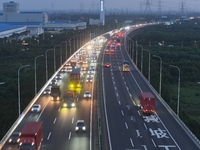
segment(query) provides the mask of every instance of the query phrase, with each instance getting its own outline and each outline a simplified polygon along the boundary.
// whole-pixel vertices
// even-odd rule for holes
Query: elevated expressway
[[[108,146],[110,150],[178,150],[199,150],[199,145],[198,140],[194,138],[192,133],[183,127],[184,125],[179,119],[172,111],[167,105],[152,87],[144,77],[138,70],[136,66],[132,63],[130,65],[131,69],[131,73],[124,73],[121,71],[122,61],[125,60],[132,62],[123,44],[122,42],[122,46],[115,47],[115,53],[108,55],[104,54],[103,59],[103,64],[109,62],[112,66],[109,68],[104,67],[102,73],[104,100],[105,113],[106,123],[108,134]],[[140,92],[152,92],[156,98],[156,113],[152,115],[148,116],[144,116],[140,111],[139,106],[139,99],[138,99]]]
[[[101,75],[103,89],[102,100],[104,103],[104,108],[106,129],[107,133],[103,132],[103,136],[107,135],[108,142],[104,141],[107,145],[106,149],[115,150],[157,150],[195,150],[199,149],[198,144],[182,126],[182,125],[169,108],[164,105],[166,105],[144,77],[140,73],[133,63],[131,63],[131,73],[123,73],[120,71],[121,65],[123,60],[131,60],[122,42],[122,46],[116,48],[115,53],[111,55],[101,55],[102,59],[102,63],[98,65],[98,70],[103,70],[98,73],[97,81]],[[41,148],[41,150],[84,150],[99,149],[99,144],[97,130],[98,125],[97,108],[97,102],[96,95],[98,92],[93,83],[91,84],[86,83],[85,80],[87,74],[86,71],[82,77],[82,85],[76,104],[76,108],[66,109],[68,108],[61,108],[61,101],[51,101],[50,96],[42,94],[46,87],[45,85],[35,97],[32,103],[23,113],[16,123],[17,127],[12,130],[15,131],[19,131],[19,133],[27,121],[43,121],[44,125],[44,136]],[[156,114],[149,116],[144,116],[140,113],[138,105],[139,105],[138,98],[141,91],[151,91],[156,96]],[[83,119],[86,123],[87,132],[79,134],[75,133],[75,124],[78,119]],[[30,112],[30,108],[33,103],[39,103],[42,107],[41,113],[35,114]],[[85,90],[96,91],[91,99],[84,99],[83,94]],[[63,89],[67,87],[69,80],[69,74],[64,74],[62,79]],[[17,149],[17,145],[10,145],[6,143],[1,150],[12,150]],[[94,66],[98,64],[89,60],[87,66]],[[47,86],[50,82],[63,66],[61,66],[55,74],[46,84]],[[105,68],[104,65],[107,62],[111,63],[111,68]]]

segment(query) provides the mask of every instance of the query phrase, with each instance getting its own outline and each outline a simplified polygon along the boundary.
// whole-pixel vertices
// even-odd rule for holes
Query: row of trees
[[[200,42],[200,35],[198,34],[200,31],[200,26],[195,25],[187,23],[183,24],[176,24],[169,26],[160,25],[154,26],[147,28],[139,34],[134,35],[132,38],[133,41],[137,41],[138,44],[143,46],[143,48],[149,50],[151,55],[158,55],[162,60],[162,96],[165,101],[170,105],[172,109],[176,112],[177,100],[177,92],[178,74],[178,70],[174,68],[169,67],[169,65],[173,65],[179,67],[181,75],[181,81],[180,104],[180,117],[199,139],[200,135],[199,129],[200,123],[199,117],[200,113],[200,98],[199,100],[200,92],[200,85],[196,83],[200,81],[199,75],[200,73],[200,62],[199,64],[200,56],[200,48],[199,50]],[[159,91],[159,68],[160,63],[158,59],[151,57],[151,83],[156,90]],[[148,80],[148,53],[144,51],[143,73]],[[140,57],[138,57],[138,67],[140,70],[140,61]],[[140,56],[142,52],[138,49],[139,55]],[[157,43],[162,43],[162,41],[165,41],[163,45]],[[184,41],[181,46],[181,41]],[[174,46],[168,46],[172,44]],[[148,42],[151,41],[151,44]],[[193,42],[196,41],[196,44]]]

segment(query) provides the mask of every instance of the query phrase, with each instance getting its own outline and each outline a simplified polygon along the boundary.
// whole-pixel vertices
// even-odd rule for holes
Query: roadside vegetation
[[[159,25],[148,28],[131,38],[133,41],[137,41],[138,44],[143,46],[143,48],[149,50],[151,57],[151,78],[150,82],[159,94],[160,59],[152,56],[155,55],[159,56],[162,60],[162,98],[168,103],[175,113],[177,113],[178,87],[178,81],[179,73],[177,68],[171,67],[169,65],[177,66],[180,70],[180,109],[179,116],[196,136],[200,139],[200,133],[199,129],[200,123],[200,84],[197,82],[200,82],[200,62],[199,64],[200,56],[200,28],[198,20],[194,21],[180,21],[174,24],[166,26],[167,25]],[[148,80],[148,53],[144,50],[143,65],[143,73]],[[141,50],[139,46],[138,51],[138,67],[140,70],[140,62]]]

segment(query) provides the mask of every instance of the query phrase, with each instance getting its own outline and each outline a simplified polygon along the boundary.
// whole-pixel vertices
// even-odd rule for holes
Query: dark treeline
[[[199,125],[200,127],[200,86],[198,83],[200,80],[200,62],[199,64],[200,56],[200,27],[197,23],[193,22],[193,23],[184,21],[186,22],[178,22],[174,24],[169,26],[161,25],[153,26],[144,30],[138,34],[135,34],[132,38],[133,41],[137,41],[138,44],[143,46],[143,48],[149,50],[151,57],[151,83],[158,93],[159,92],[159,88],[160,60],[152,55],[158,55],[162,60],[162,96],[164,100],[168,103],[175,112],[177,112],[177,94],[178,80],[179,74],[178,69],[168,66],[170,65],[177,66],[180,70],[180,111],[179,116],[196,136],[200,139]],[[148,80],[148,53],[144,50],[143,69],[143,73]],[[141,53],[140,46],[138,49],[138,67],[140,70]]]

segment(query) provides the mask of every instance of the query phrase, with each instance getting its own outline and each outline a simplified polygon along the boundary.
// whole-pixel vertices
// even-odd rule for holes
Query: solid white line
[[[181,149],[172,136],[162,121],[156,112],[155,113],[156,115],[159,119],[161,123],[168,133],[178,148],[180,150],[181,150]]]
[[[157,147],[153,139],[150,140],[153,142],[154,147]]]
[[[80,98],[77,98],[77,103],[79,99]]]
[[[130,141],[133,148],[134,146],[133,141],[130,137]]]
[[[50,132],[47,138],[48,141],[51,135],[51,132]]]
[[[128,126],[126,122],[125,121],[125,125],[128,130]]]
[[[68,139],[72,138],[71,137],[71,133],[70,131]]]
[[[61,107],[59,107],[58,111],[60,111]]]
[[[124,114],[122,110],[121,111],[121,112],[124,117]]]
[[[72,118],[72,125],[74,121],[74,118]]]
[[[53,124],[55,124],[57,120],[57,118],[55,118]]]

